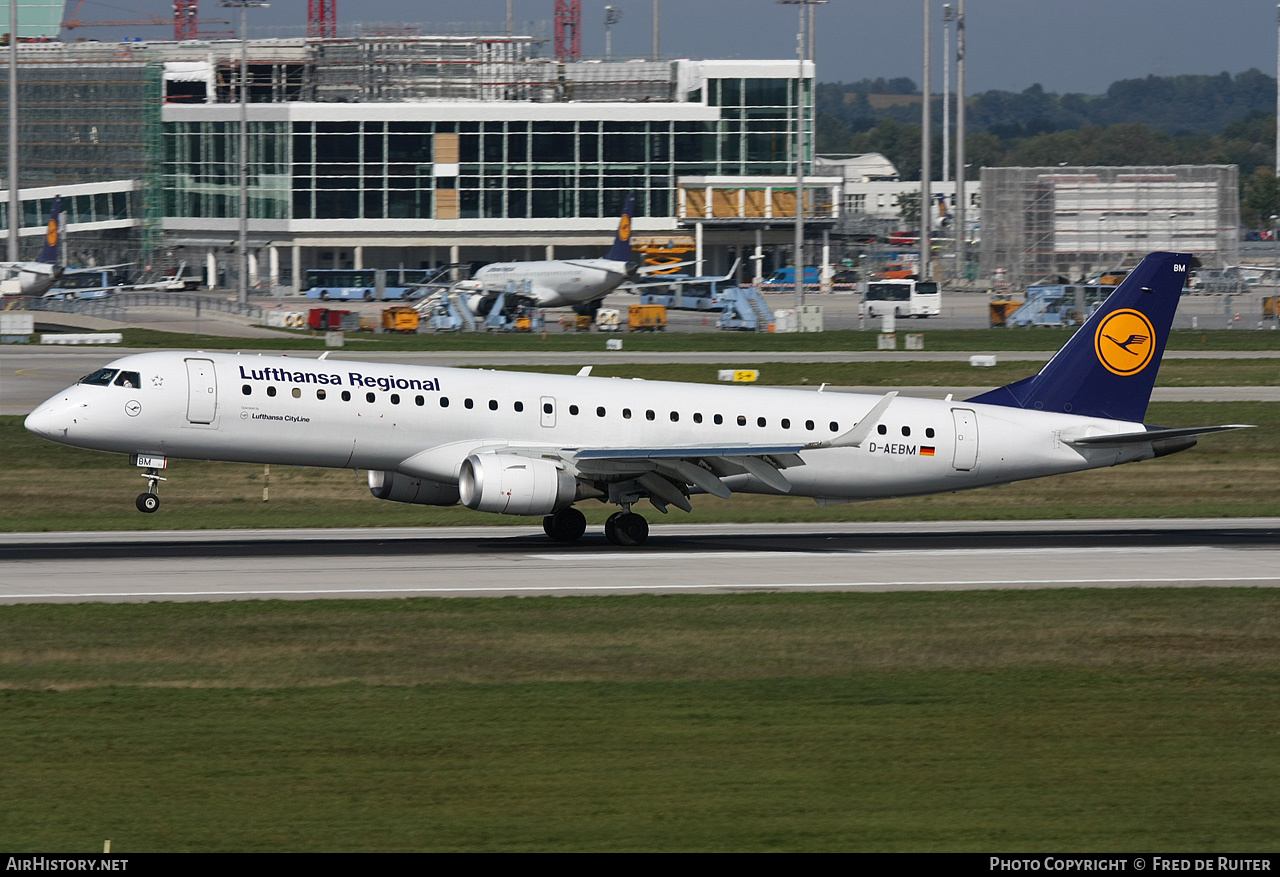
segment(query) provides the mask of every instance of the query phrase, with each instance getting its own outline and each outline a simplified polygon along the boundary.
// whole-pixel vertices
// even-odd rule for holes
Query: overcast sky
[[[1048,91],[1100,94],[1116,79],[1188,73],[1239,73],[1253,66],[1274,76],[1277,56],[1277,6],[1272,0],[967,0],[968,93],[996,89],[1020,91],[1038,82]],[[833,0],[818,9],[817,59],[819,81],[905,76],[921,83],[923,0]],[[796,58],[797,9],[767,0],[667,0],[661,4],[661,53],[667,57],[716,58]],[[338,22],[505,22],[507,0],[337,0]],[[624,14],[613,30],[614,55],[646,55],[651,48],[653,0],[608,0]],[[87,0],[79,16],[84,20],[171,16],[171,0]],[[248,11],[250,24],[305,27],[306,0],[273,0],[270,9]],[[582,0],[583,52],[587,57],[603,55],[605,0]],[[513,0],[516,22],[551,22],[555,0]],[[91,33],[100,39],[118,39],[126,35],[169,37],[172,30],[112,28]],[[201,19],[238,19],[239,12],[219,7],[216,0],[200,0]],[[932,0],[935,59],[941,56],[942,0]],[[941,91],[940,59],[934,63],[934,91]]]

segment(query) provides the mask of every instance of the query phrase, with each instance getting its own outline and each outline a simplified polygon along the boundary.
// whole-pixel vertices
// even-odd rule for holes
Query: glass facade
[[[627,193],[635,192],[637,216],[674,217],[677,179],[684,176],[730,175],[752,176],[794,173],[796,78],[708,78],[687,97],[716,109],[717,120],[664,121],[663,102],[628,104],[654,117],[646,121],[576,120],[444,121],[437,105],[424,109],[422,121],[306,121],[250,123],[249,171],[251,219],[585,219],[617,216]],[[165,217],[232,218],[238,216],[238,122],[181,121],[164,123]],[[526,103],[511,102],[512,116],[538,114]],[[590,115],[590,103],[573,104],[579,117]],[[806,111],[811,107],[811,80],[805,80]],[[333,116],[331,107],[318,107],[316,115]],[[461,116],[468,104],[457,103]]]

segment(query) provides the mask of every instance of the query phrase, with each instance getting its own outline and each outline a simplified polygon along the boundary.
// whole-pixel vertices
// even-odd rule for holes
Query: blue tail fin
[[[1149,254],[1037,375],[969,399],[973,402],[1138,422],[1143,421],[1174,316],[1193,259],[1189,254],[1157,252]]]
[[[632,215],[634,211],[634,193],[628,193],[625,201],[616,236],[612,246],[604,258],[620,262],[628,262],[632,261],[631,236],[631,229]]]
[[[36,261],[41,263],[56,264],[58,260],[58,248],[61,231],[60,212],[60,195],[54,197],[51,207],[50,217],[45,238],[45,243]]]

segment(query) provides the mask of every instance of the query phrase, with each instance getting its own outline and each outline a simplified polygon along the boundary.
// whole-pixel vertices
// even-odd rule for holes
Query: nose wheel
[[[153,513],[159,508],[160,502],[158,494],[158,483],[167,480],[159,475],[157,469],[150,468],[140,477],[147,479],[148,487],[146,492],[138,495],[135,502],[137,509],[144,513]]]

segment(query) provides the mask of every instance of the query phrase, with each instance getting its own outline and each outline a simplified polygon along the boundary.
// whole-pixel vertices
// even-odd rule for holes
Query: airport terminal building
[[[461,262],[598,255],[611,239],[627,192],[636,193],[635,236],[642,241],[686,244],[705,270],[723,269],[746,248],[789,243],[794,219],[797,110],[812,131],[813,66],[792,61],[646,61],[565,63],[537,57],[538,44],[530,38],[474,35],[253,41],[248,44],[248,194],[252,281],[293,284],[309,268],[419,268]],[[25,231],[38,236],[53,193],[67,201],[70,241],[120,241],[131,233],[150,261],[183,260],[224,276],[232,267],[239,212],[240,42],[225,40],[109,45],[49,43],[21,46],[19,111]],[[840,214],[842,177],[807,176],[803,206],[811,229],[830,228]]]

